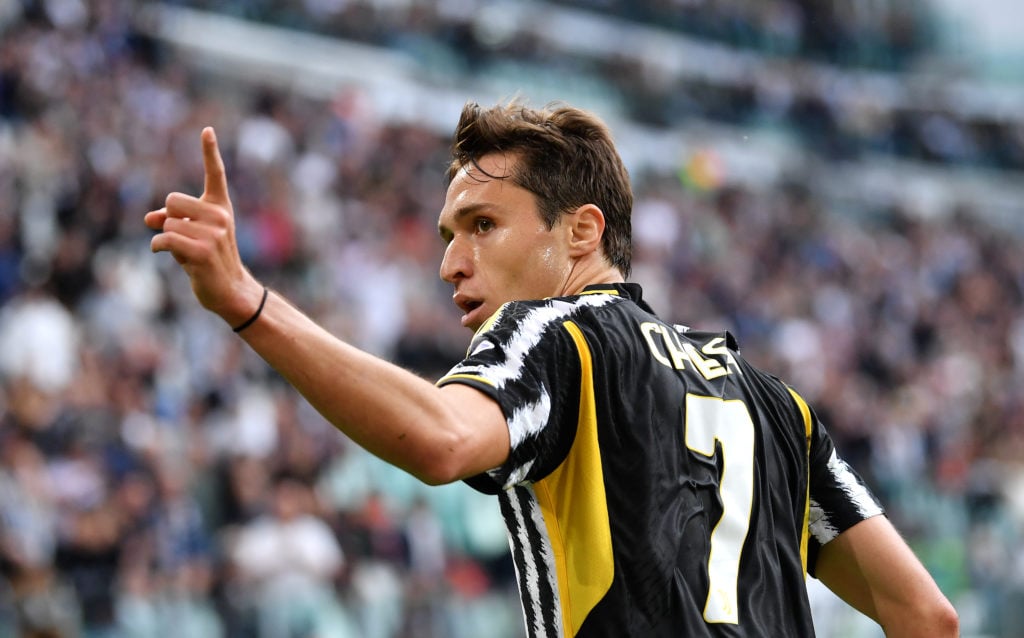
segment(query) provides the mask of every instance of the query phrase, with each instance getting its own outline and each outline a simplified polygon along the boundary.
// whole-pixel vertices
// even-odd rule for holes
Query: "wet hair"
[[[511,153],[517,160],[513,173],[501,176],[487,175],[496,179],[511,179],[513,183],[535,195],[540,213],[549,228],[553,228],[561,216],[587,204],[596,205],[604,214],[606,227],[601,241],[605,258],[627,278],[631,269],[631,215],[633,196],[628,173],[614,145],[608,128],[598,117],[584,110],[560,104],[550,104],[542,109],[533,109],[516,100],[486,109],[473,102],[466,103],[456,127],[452,144],[452,160],[446,173],[449,184],[461,168],[469,165],[480,169],[477,163],[483,156],[493,153]]]

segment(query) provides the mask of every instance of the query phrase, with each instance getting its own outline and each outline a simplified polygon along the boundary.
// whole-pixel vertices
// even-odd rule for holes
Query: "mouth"
[[[482,319],[476,316],[482,313],[481,309],[484,305],[483,301],[478,299],[474,299],[456,292],[453,298],[455,305],[464,313],[461,319],[461,325],[468,327],[473,327],[480,324]]]

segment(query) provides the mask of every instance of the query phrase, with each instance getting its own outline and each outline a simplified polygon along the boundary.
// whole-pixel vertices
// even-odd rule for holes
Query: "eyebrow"
[[[466,205],[455,210],[453,217],[453,221],[457,222],[464,218],[480,212],[491,207],[488,203],[479,202]],[[452,232],[446,225],[438,224],[438,231],[441,238],[447,240],[446,232],[449,236]]]

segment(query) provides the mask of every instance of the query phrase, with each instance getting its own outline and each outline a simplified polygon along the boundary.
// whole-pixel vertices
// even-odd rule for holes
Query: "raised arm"
[[[880,624],[888,638],[952,638],[959,635],[959,621],[956,611],[929,574],[886,517],[879,515],[858,523],[822,547],[816,563],[816,576],[842,599]]]
[[[276,293],[269,292],[258,318],[239,332],[240,336],[336,427],[372,453],[431,484],[451,482],[500,465],[509,453],[509,437],[503,414],[497,404],[474,388],[455,384],[440,389],[416,375],[337,339]],[[240,327],[255,314],[264,296],[264,286],[243,266],[236,244],[234,217],[224,166],[213,129],[205,128],[201,135],[206,178],[204,192],[199,198],[179,193],[168,194],[165,207],[144,216],[147,226],[160,232],[150,241],[153,252],[170,252],[190,278],[193,292],[202,306],[223,318],[229,326]]]

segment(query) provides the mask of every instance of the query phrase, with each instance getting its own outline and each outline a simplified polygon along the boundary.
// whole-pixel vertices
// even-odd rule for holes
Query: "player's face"
[[[572,266],[568,249],[570,234],[561,222],[550,230],[541,218],[534,194],[505,179],[494,179],[487,175],[508,176],[516,158],[495,152],[481,158],[477,166],[469,165],[460,170],[449,186],[439,220],[439,232],[447,245],[440,269],[441,278],[455,286],[453,301],[464,313],[461,320],[462,325],[475,330],[503,304],[513,300],[540,299],[563,294]]]

